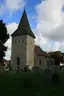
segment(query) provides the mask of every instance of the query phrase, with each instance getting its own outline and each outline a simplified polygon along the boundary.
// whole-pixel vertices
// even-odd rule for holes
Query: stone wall
[[[12,49],[11,58],[12,68],[13,70],[17,70],[17,57],[20,57],[20,68],[23,68],[26,64],[26,42],[27,36],[23,35],[25,36],[18,36],[12,37]],[[21,38],[21,43],[20,44],[16,44],[18,43],[14,41],[19,38],[20,38]]]
[[[26,52],[27,62],[26,60],[27,64],[27,67],[28,65],[29,69],[33,69],[32,68],[34,65],[34,49],[35,47],[34,38],[28,35],[27,36],[27,54]]]

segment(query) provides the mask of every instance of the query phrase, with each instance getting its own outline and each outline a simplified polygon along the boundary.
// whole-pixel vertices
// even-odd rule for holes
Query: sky
[[[28,18],[31,28],[36,37],[35,42],[35,44],[41,47],[42,49],[43,50],[47,52],[55,51],[59,50],[63,52],[64,52],[64,0],[0,0],[0,20],[3,20],[4,23],[6,23],[7,30],[10,36],[17,28],[23,12],[25,7],[25,9],[28,17]],[[9,60],[11,57],[11,35],[9,39],[5,44],[7,47],[8,45],[8,48],[6,54],[5,59]]]

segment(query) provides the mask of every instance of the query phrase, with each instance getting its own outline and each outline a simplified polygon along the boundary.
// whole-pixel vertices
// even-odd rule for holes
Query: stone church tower
[[[29,66],[27,67],[31,69],[34,65],[34,54],[35,40],[34,42],[35,37],[30,27],[27,16],[25,9],[23,13],[23,14],[18,27],[15,32],[11,35],[12,37],[12,48],[11,59],[12,69],[14,70],[21,69],[19,70],[24,69],[25,66]]]

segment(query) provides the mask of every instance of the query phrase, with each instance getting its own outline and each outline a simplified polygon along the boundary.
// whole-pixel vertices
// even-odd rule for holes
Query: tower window
[[[21,58],[17,57],[17,65],[20,65],[20,59]]]
[[[39,60],[39,65],[41,65],[41,60]]]

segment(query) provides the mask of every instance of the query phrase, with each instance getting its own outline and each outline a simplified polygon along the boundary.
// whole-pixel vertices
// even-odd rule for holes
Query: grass
[[[64,72],[61,72],[60,75],[60,83],[55,85],[54,86],[51,82],[47,82],[45,83],[43,78],[43,74],[39,73],[31,73],[33,72],[22,73],[24,72],[20,73],[7,72],[5,73],[0,73],[0,95],[5,96],[3,95],[8,96],[60,96],[64,95]]]

